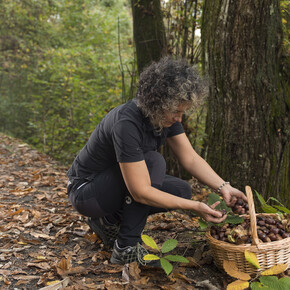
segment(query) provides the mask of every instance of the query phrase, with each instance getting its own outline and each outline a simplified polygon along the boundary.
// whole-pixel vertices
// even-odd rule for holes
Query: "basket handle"
[[[250,186],[246,186],[245,188],[246,190],[246,194],[248,199],[249,211],[250,219],[250,223],[252,238],[252,245],[257,245],[260,243],[258,237],[257,232],[256,215],[255,208],[254,204],[252,191]]]

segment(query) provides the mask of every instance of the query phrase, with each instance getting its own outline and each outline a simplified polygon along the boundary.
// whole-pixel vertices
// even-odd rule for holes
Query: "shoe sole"
[[[112,256],[111,255],[110,262],[110,263],[115,264],[120,264],[118,265],[126,264],[124,262],[120,260],[115,258]]]

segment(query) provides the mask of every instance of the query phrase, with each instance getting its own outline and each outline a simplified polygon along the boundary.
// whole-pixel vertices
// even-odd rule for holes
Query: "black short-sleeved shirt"
[[[182,124],[177,122],[168,128],[164,128],[161,132],[157,132],[153,127],[148,118],[145,117],[136,105],[136,100],[134,99],[111,110],[102,120],[97,126],[91,135],[88,141],[77,156],[67,174],[69,178],[80,177],[87,177],[93,174],[97,174],[119,162],[135,162],[144,160],[144,153],[158,150],[160,146],[164,143],[166,138],[180,134],[184,132]]]

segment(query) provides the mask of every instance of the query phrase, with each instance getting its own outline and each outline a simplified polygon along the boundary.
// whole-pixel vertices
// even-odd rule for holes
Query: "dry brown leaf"
[[[36,239],[28,239],[21,235],[20,234],[19,239],[20,241],[26,243],[36,245],[42,244],[42,242]]]
[[[14,212],[8,213],[9,216],[13,216],[18,214],[25,210],[24,208],[20,208],[20,209]]]
[[[241,280],[237,280],[227,285],[227,290],[240,290],[247,289],[249,287],[249,283],[250,282]]]
[[[51,266],[46,262],[40,262],[38,263],[27,263],[27,266],[30,267],[34,267],[39,268],[45,270],[50,270],[51,268]]]
[[[0,253],[1,252],[5,253],[18,252],[31,248],[31,246],[24,246],[20,248],[18,248],[4,249],[0,249]]]
[[[92,243],[95,243],[98,239],[96,234],[94,233],[90,233],[92,234],[88,233],[86,234],[85,234],[84,238],[88,240]]]
[[[41,276],[31,275],[13,275],[13,279],[20,280],[27,280],[25,281],[30,280],[39,279],[40,277]]]
[[[128,282],[111,281],[113,280],[106,279],[104,282],[105,286],[105,289],[109,290],[113,290],[124,289],[124,285],[128,284],[126,283]]]
[[[6,285],[10,285],[11,283],[11,282],[8,278],[4,276],[3,279],[3,280]]]
[[[63,270],[59,268],[57,268],[57,273],[61,276],[65,276],[69,275],[76,274],[86,273],[87,271],[88,270],[84,267],[80,266],[76,267],[71,267],[71,268],[67,270]]]
[[[56,267],[57,271],[58,274],[62,276],[66,276],[70,274],[76,274],[83,273],[87,271],[84,267],[80,266],[76,267],[72,267],[71,262],[71,260],[69,256],[68,259],[62,258],[60,262]]]
[[[41,212],[33,209],[32,208],[31,212],[34,217],[34,218],[39,219],[40,219],[42,215]]]
[[[14,216],[13,218],[18,220],[22,223],[26,223],[29,219],[29,212],[26,211],[24,212],[20,215]]]
[[[246,273],[240,272],[237,267],[236,263],[234,261],[230,261],[224,260],[223,263],[223,267],[224,269],[227,273],[229,275],[232,277],[242,280],[246,281],[251,279],[250,275]]]
[[[65,233],[67,231],[67,227],[65,227],[61,229],[55,234],[55,238],[56,238],[61,235]]]
[[[175,271],[173,272],[169,275],[169,277],[171,280],[172,281],[176,281],[176,279],[180,279],[185,281],[189,283],[196,283],[196,281],[190,278],[189,278],[182,274],[178,272]]]
[[[282,273],[287,269],[288,265],[289,264],[277,264],[279,265],[275,265],[269,269],[266,270],[261,273],[261,275],[265,276],[268,275],[277,275]]]
[[[205,246],[205,244],[203,244],[195,250],[193,257],[197,262],[201,260],[204,250]]]
[[[132,279],[136,280],[140,279],[140,273],[141,271],[139,267],[137,262],[132,262],[134,263],[130,263],[129,266],[129,274]]]
[[[123,268],[124,267],[119,265],[112,269],[105,269],[101,271],[104,273],[109,273],[111,274],[118,273],[122,272]]]
[[[95,262],[107,260],[111,257],[111,253],[110,253],[106,251],[100,251],[96,253],[94,253],[94,255],[92,257],[92,261]]]
[[[69,238],[69,236],[70,235],[66,234],[64,235],[53,243],[57,244],[66,244]]]
[[[134,263],[126,264],[124,265],[122,273],[122,280],[126,282],[131,282],[133,281],[140,280],[140,274],[141,270],[140,270],[137,262],[132,262]]]
[[[6,276],[11,275],[12,271],[8,270],[6,270],[0,269],[0,275]]]
[[[200,266],[198,262],[194,257],[186,257],[186,260],[187,258],[189,262],[187,263],[180,263],[179,265],[183,267],[187,267],[190,268],[194,267],[198,267]]]
[[[30,232],[30,235],[34,236],[36,238],[41,238],[49,240],[54,240],[55,238],[55,237],[47,235],[47,234],[36,232]]]
[[[67,259],[63,258],[62,258],[60,262],[57,266],[59,269],[64,270],[68,270],[71,266],[70,262],[70,258]]]
[[[54,281],[47,282],[47,286],[39,289],[42,290],[54,290],[61,289],[69,285],[70,281],[70,280],[68,277],[66,278],[61,281],[58,280]]]

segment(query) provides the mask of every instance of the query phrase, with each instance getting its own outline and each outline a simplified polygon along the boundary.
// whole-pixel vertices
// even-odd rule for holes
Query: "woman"
[[[186,110],[197,104],[203,92],[202,82],[196,71],[183,60],[176,60],[166,57],[146,68],[140,77],[136,98],[110,111],[98,125],[90,137],[87,143],[77,156],[68,172],[69,181],[68,192],[71,203],[78,212],[88,217],[88,223],[103,241],[105,245],[113,246],[111,262],[121,264],[137,261],[143,264],[150,264],[154,265],[153,261],[144,261],[142,257],[147,253],[141,244],[141,234],[145,226],[148,215],[170,209],[182,209],[191,210],[209,222],[220,223],[226,218],[222,213],[214,209],[217,203],[210,207],[203,203],[191,200],[192,191],[188,183],[178,178],[166,174],[166,164],[164,158],[157,151],[166,140],[180,163],[189,173],[200,181],[221,193],[227,205],[232,206],[238,198],[246,199],[245,195],[218,176],[205,160],[200,157],[194,150],[185,134],[181,123],[182,117]]]

